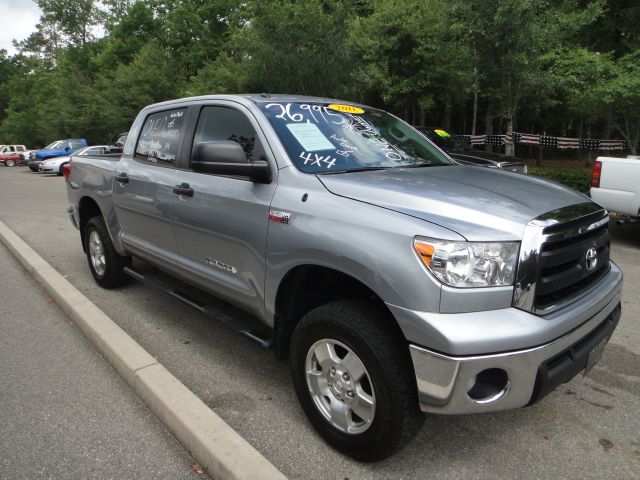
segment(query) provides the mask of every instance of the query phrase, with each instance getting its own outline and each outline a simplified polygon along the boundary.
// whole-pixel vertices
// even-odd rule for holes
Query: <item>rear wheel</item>
[[[7,160],[5,163],[7,167],[11,167],[15,166],[15,161],[13,160]]]
[[[68,164],[66,162],[62,164],[61,164],[59,168],[58,175],[60,176],[64,175],[63,174],[64,165]]]
[[[90,219],[87,225],[85,234],[86,252],[89,265],[92,274],[96,282],[101,286],[105,288],[113,288],[122,285],[127,282],[128,278],[124,271],[124,267],[131,264],[131,258],[119,255],[113,246],[104,221],[99,215]]]
[[[340,300],[318,307],[307,314],[297,325],[292,338],[290,363],[296,394],[309,420],[324,439],[339,451],[363,461],[378,461],[394,453],[410,440],[421,426],[424,417],[418,409],[415,378],[406,343],[401,334],[395,329],[387,312],[372,304],[354,300]]]

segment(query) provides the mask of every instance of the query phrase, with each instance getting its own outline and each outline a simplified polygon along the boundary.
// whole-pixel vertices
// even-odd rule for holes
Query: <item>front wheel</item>
[[[309,420],[324,439],[339,451],[363,461],[376,461],[384,459],[398,450],[411,439],[421,425],[424,417],[418,409],[415,378],[406,343],[387,312],[372,304],[354,300],[339,300],[316,308],[307,314],[297,325],[292,338],[290,364],[296,394]]]
[[[101,286],[105,288],[113,288],[122,285],[127,282],[128,278],[124,271],[124,267],[130,264],[131,260],[130,257],[124,257],[118,254],[112,243],[104,221],[100,215],[92,218],[88,221],[85,234],[86,252],[89,265],[92,274],[96,282]]]
[[[64,165],[68,164],[67,163],[66,161],[65,163],[61,164],[59,168],[58,175],[58,176],[62,176],[63,174]]]
[[[15,166],[15,161],[13,160],[7,160],[5,164],[6,164],[7,167],[11,167]]]

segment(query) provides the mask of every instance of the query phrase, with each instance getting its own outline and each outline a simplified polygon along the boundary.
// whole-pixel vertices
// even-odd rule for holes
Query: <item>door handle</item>
[[[190,186],[188,183],[182,183],[182,184],[174,186],[173,188],[173,192],[179,195],[190,196],[188,197],[193,197],[194,193],[194,191]]]
[[[129,179],[128,175],[124,172],[115,176],[116,181],[120,183],[129,183]]]

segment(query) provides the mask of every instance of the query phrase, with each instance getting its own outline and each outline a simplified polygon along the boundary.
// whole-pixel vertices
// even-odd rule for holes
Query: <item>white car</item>
[[[636,157],[631,156],[625,158],[598,157],[594,165],[592,176],[591,198],[611,212],[634,217],[640,217],[640,160]]]
[[[71,161],[73,157],[91,155],[100,155],[106,153],[108,147],[104,145],[100,145],[98,146],[92,146],[86,147],[74,152],[72,156],[62,156],[49,159],[42,161],[39,165],[39,172],[44,173],[56,173],[61,176],[63,173],[63,166]]]

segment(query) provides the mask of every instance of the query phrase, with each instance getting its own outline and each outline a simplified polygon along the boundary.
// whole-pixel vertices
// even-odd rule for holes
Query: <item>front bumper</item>
[[[42,162],[42,160],[39,160],[31,159],[27,164],[30,169],[34,171],[39,171],[39,167]]]
[[[46,172],[44,173],[51,172],[57,172],[58,170],[58,168],[56,166],[52,165],[43,165],[41,162],[40,165],[38,167],[39,172]]]
[[[612,262],[612,272],[588,292],[589,296],[546,317],[541,317],[513,308],[449,315],[435,315],[422,325],[431,329],[432,346],[422,342],[418,346],[409,335],[411,356],[415,372],[421,409],[426,412],[448,414],[476,413],[519,408],[538,401],[557,386],[568,381],[586,368],[591,352],[602,349],[616,328],[621,313],[622,274]],[[563,332],[548,339],[549,333],[558,331],[554,327],[559,324],[564,327]],[[577,325],[569,321],[573,319],[580,319]],[[396,306],[394,314],[400,313]],[[445,345],[450,348],[436,348]],[[469,348],[475,348],[475,355]]]

